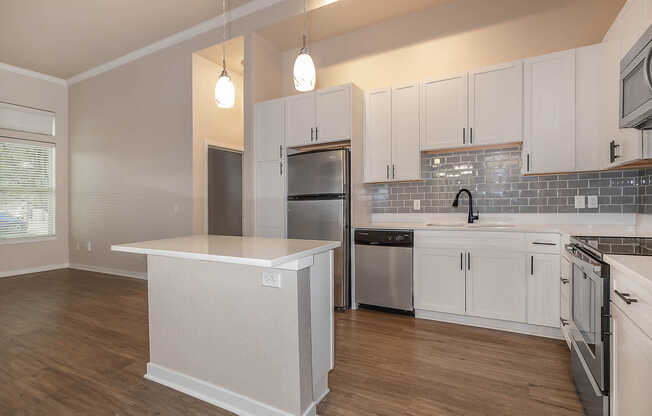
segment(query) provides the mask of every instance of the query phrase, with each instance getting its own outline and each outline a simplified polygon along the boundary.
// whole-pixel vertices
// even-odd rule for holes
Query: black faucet
[[[471,192],[467,189],[463,188],[458,191],[452,204],[452,208],[453,207],[457,208],[459,204],[459,198],[462,193],[465,192],[468,194],[469,201],[468,208],[469,206],[468,217],[468,223],[471,224],[475,221],[479,219],[479,214],[473,214],[473,200]]]

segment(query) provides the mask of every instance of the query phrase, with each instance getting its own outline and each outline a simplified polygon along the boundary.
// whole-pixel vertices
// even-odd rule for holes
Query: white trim
[[[416,309],[415,314],[416,319],[417,318],[445,322],[504,331],[536,336],[557,339],[564,339],[560,329],[556,328],[501,320],[454,314]]]
[[[45,74],[30,70],[3,63],[0,62],[0,70],[3,70],[25,76],[50,82],[65,86],[69,85],[66,80]]]
[[[291,416],[291,414],[253,399],[193,377],[149,362],[147,365],[147,373],[143,378],[163,385],[221,408],[241,416]],[[303,414],[305,416],[315,416],[316,406],[328,393],[328,389],[318,400],[311,403]]]
[[[0,245],[24,244],[31,243],[37,243],[57,240],[56,234],[51,236],[35,237],[24,237],[12,238],[0,239]]]
[[[134,278],[136,279],[147,280],[147,273],[130,271],[118,269],[87,265],[79,264],[75,263],[71,263],[68,268],[79,270],[101,273],[114,275],[124,277]]]
[[[285,0],[254,0],[228,11],[225,20],[223,15],[217,16],[213,18],[144,47],[131,52],[118,58],[73,76],[67,80],[68,86],[93,77],[158,51],[180,43],[199,35],[221,27],[224,21],[227,23],[231,22],[269,7],[281,2]]]
[[[64,264],[47,265],[30,268],[0,272],[0,278],[10,277],[22,275],[27,274],[43,272],[49,271],[69,268],[70,267],[68,263],[62,263]]]

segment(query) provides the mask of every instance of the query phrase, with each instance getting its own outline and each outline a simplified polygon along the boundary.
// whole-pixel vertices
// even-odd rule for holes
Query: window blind
[[[51,236],[55,236],[55,149],[54,144],[0,137],[0,241],[9,239]]]

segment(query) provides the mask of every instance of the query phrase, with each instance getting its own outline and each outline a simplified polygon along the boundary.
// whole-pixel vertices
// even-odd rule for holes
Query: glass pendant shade
[[[215,91],[215,98],[218,108],[233,108],[235,103],[235,89],[234,85],[232,81],[224,69],[221,75],[216,84]]]
[[[316,72],[314,63],[306,47],[301,49],[295,61],[293,73],[294,75],[294,84],[297,91],[303,92],[315,90]]]

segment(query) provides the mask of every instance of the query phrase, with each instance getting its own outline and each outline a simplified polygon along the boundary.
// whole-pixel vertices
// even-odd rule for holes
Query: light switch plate
[[[414,200],[413,203],[413,208],[414,210],[418,210],[422,209],[420,207],[420,200]]]
[[[276,272],[263,272],[262,277],[262,285],[266,287],[281,288],[281,277],[280,273]]]
[[[586,208],[585,207],[585,196],[581,195],[583,196],[575,196],[575,208],[580,209]]]
[[[588,199],[588,208],[597,208],[598,206],[598,196],[596,195],[591,195],[587,197]]]

